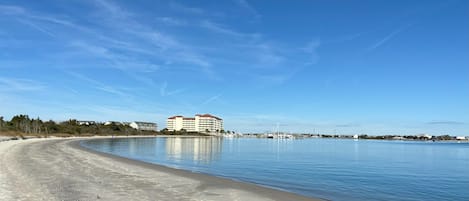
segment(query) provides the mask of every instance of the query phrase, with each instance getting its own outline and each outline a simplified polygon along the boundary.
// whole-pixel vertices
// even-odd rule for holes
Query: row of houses
[[[118,125],[126,125],[138,130],[155,131],[157,131],[157,124],[152,122],[142,122],[140,121],[126,122],[109,121],[102,123],[105,125],[113,125],[111,124]],[[77,121],[78,126],[79,125],[83,125],[88,126],[97,124],[97,122],[93,121]]]
[[[169,117],[167,120],[167,130],[172,131],[179,131],[184,130],[190,132],[216,133],[224,131],[223,124],[223,119],[213,115],[209,114],[197,114],[193,117],[185,117],[180,115],[176,116]],[[111,124],[120,125],[127,125],[138,130],[157,131],[157,124],[152,122],[143,122],[139,121],[129,122],[124,122],[108,121],[103,124],[106,125],[113,125]],[[76,121],[80,125],[87,125],[87,126],[96,124],[96,121]]]

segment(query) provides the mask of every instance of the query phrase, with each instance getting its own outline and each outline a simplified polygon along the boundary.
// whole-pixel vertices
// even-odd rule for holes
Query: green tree
[[[39,134],[40,134],[42,130],[43,124],[42,120],[39,119],[39,117],[36,119],[31,120],[31,125],[32,133]]]
[[[120,129],[119,125],[117,125],[114,123],[113,123],[110,125],[112,130],[115,131],[121,131],[121,127]]]
[[[59,125],[57,125],[54,121],[50,120],[48,121],[43,123],[44,130],[46,135],[46,137],[50,134],[54,133],[58,133],[60,130]]]
[[[440,140],[452,140],[453,138],[451,136],[447,135],[441,135],[443,136],[438,136],[437,139]]]
[[[4,118],[3,116],[0,116],[0,129],[2,129],[3,128],[5,123]]]
[[[17,115],[13,117],[10,122],[15,130],[20,131],[26,133],[31,133],[31,121],[28,115]]]
[[[61,122],[60,125],[60,131],[64,133],[73,134],[79,134],[81,133],[81,129],[79,125],[77,120],[75,119],[70,119],[67,121]]]

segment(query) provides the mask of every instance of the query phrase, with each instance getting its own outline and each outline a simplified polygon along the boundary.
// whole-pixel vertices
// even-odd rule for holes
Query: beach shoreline
[[[96,151],[83,147],[79,144],[81,140],[97,139],[111,137],[89,137],[85,138],[57,138],[18,140],[0,142],[0,200],[225,200],[321,200],[256,185],[189,171],[177,169],[130,159]]]

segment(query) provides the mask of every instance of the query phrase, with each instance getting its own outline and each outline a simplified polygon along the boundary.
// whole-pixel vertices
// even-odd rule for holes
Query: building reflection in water
[[[208,164],[215,160],[219,160],[222,149],[222,138],[218,137],[196,137],[198,138],[186,137],[181,138],[177,137],[166,138],[166,156],[170,159],[179,161],[182,160],[191,160],[195,163],[203,163]]]
[[[158,161],[163,162],[168,160],[179,163],[180,162],[187,162],[197,164],[209,164],[213,161],[220,159],[222,148],[223,138],[217,137],[158,137],[154,138],[120,138],[97,140],[87,142],[89,146],[94,147],[99,150],[110,153],[116,153],[138,159],[152,161]]]

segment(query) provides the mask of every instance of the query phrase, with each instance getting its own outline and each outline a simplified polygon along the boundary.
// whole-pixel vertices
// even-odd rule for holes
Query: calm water
[[[105,139],[84,141],[82,145],[96,150],[117,155],[176,168],[209,174],[263,185],[309,196],[333,200],[465,200],[469,200],[469,143],[447,143],[355,140],[315,139],[289,140],[238,138],[231,139],[213,138],[162,138]]]

